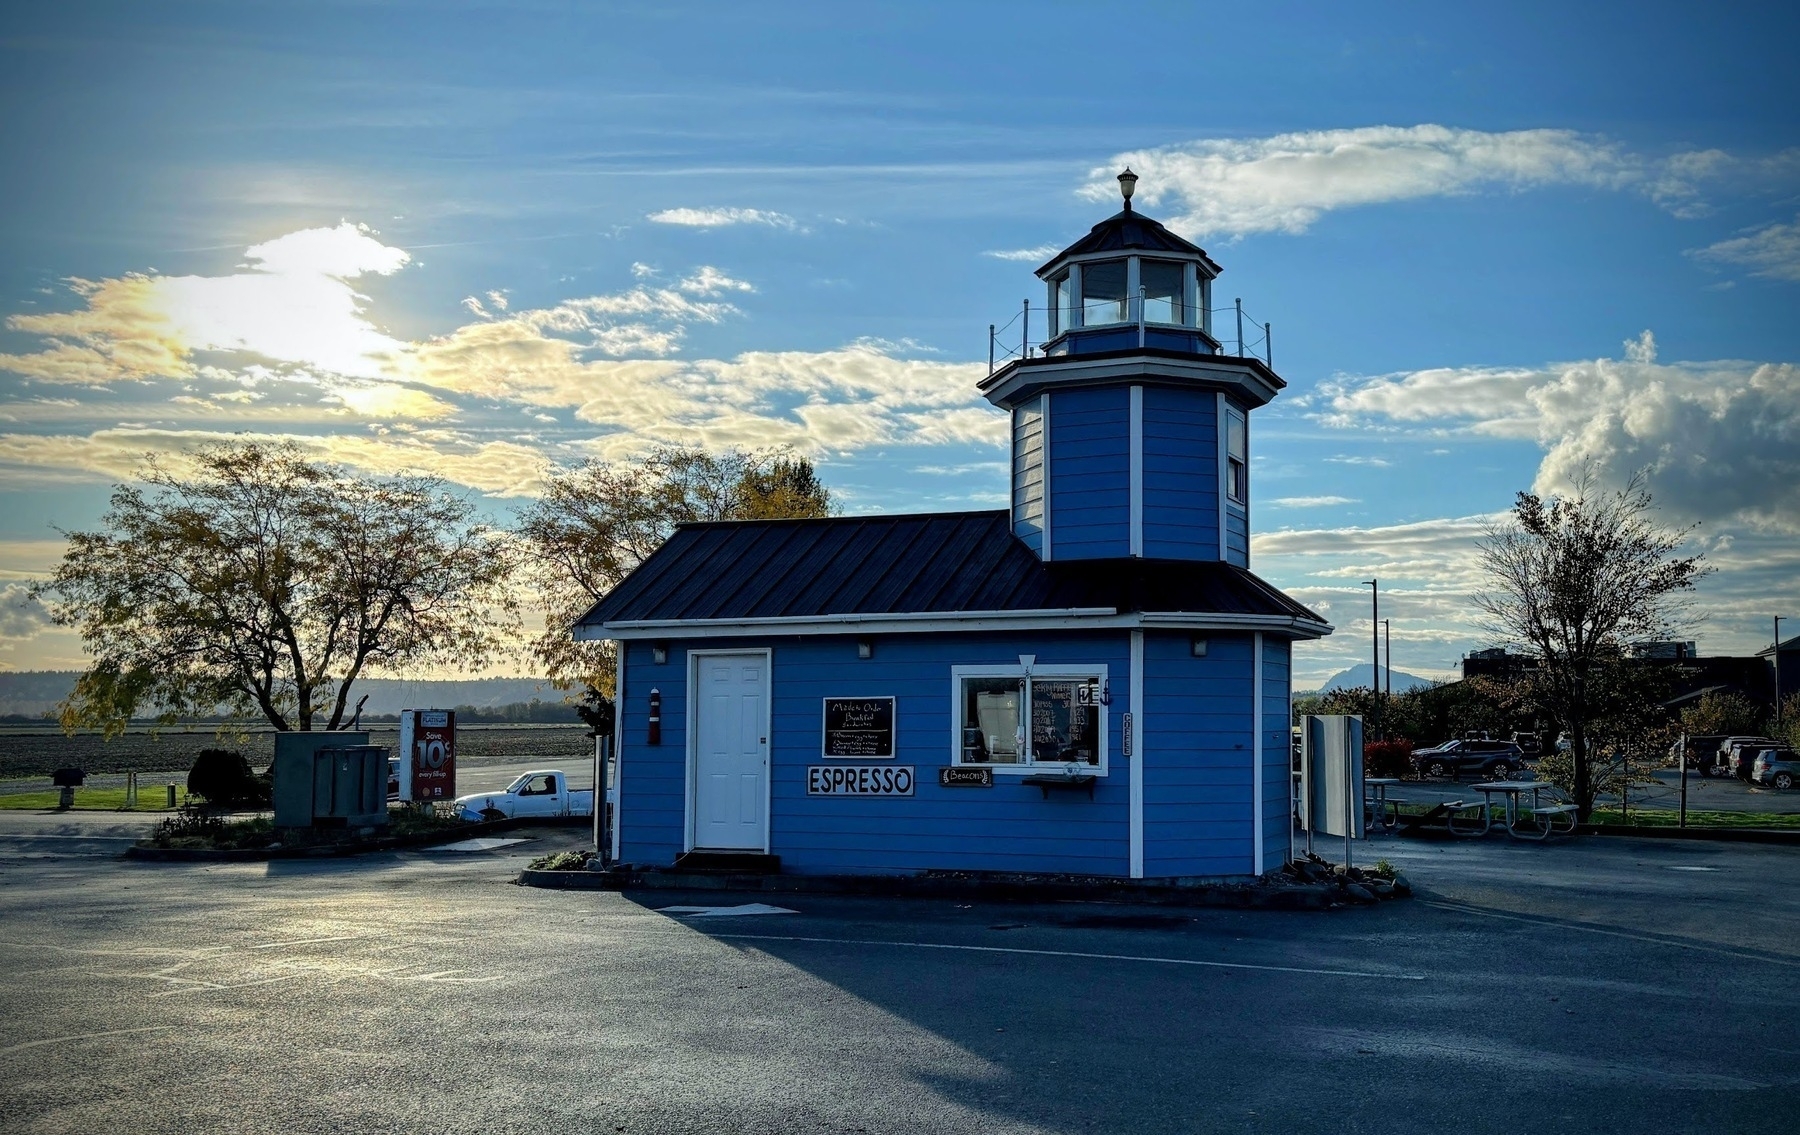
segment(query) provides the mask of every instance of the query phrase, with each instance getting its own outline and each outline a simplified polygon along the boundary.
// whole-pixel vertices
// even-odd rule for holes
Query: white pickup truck
[[[557,817],[584,817],[593,815],[594,795],[592,789],[569,789],[566,774],[559,770],[532,770],[522,775],[501,792],[471,794],[456,798],[453,803],[462,818],[475,821],[504,818]]]

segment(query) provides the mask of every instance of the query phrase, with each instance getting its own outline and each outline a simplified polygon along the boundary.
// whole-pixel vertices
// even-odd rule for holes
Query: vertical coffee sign
[[[402,712],[400,725],[401,775],[400,799],[414,801],[448,800],[455,798],[455,733],[454,710],[407,710]]]

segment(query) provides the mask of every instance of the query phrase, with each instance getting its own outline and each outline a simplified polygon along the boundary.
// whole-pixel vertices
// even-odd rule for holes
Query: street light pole
[[[1384,635],[1384,660],[1385,680],[1384,695],[1387,700],[1391,700],[1392,692],[1392,661],[1391,656],[1392,644],[1391,619],[1383,619]]]
[[[1774,675],[1774,713],[1775,731],[1779,731],[1781,724],[1782,700],[1782,691],[1780,667],[1781,651],[1780,625],[1782,617],[1774,616],[1774,640],[1773,653]]]
[[[1381,623],[1379,613],[1378,578],[1362,582],[1372,587],[1372,655],[1373,731],[1377,740],[1381,739],[1380,642]]]

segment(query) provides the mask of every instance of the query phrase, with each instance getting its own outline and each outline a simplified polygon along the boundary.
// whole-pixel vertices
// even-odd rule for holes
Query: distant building
[[[1538,667],[1538,659],[1532,655],[1511,653],[1505,648],[1491,648],[1470,652],[1462,661],[1462,678],[1489,677],[1508,679],[1535,671]]]
[[[1754,656],[1701,656],[1694,641],[1657,641],[1628,644],[1625,657],[1635,664],[1660,668],[1673,686],[1667,706],[1679,710],[1709,693],[1733,693],[1770,707],[1774,691],[1773,646]],[[1540,660],[1529,654],[1513,653],[1504,647],[1473,651],[1461,661],[1464,680],[1478,676],[1511,679],[1537,671]],[[1785,697],[1800,689],[1800,635],[1781,644],[1781,684]]]

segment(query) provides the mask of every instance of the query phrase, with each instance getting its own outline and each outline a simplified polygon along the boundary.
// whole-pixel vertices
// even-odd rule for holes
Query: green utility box
[[[367,731],[323,731],[277,733],[273,769],[274,824],[286,828],[367,828],[387,823],[388,748],[370,745]]]

